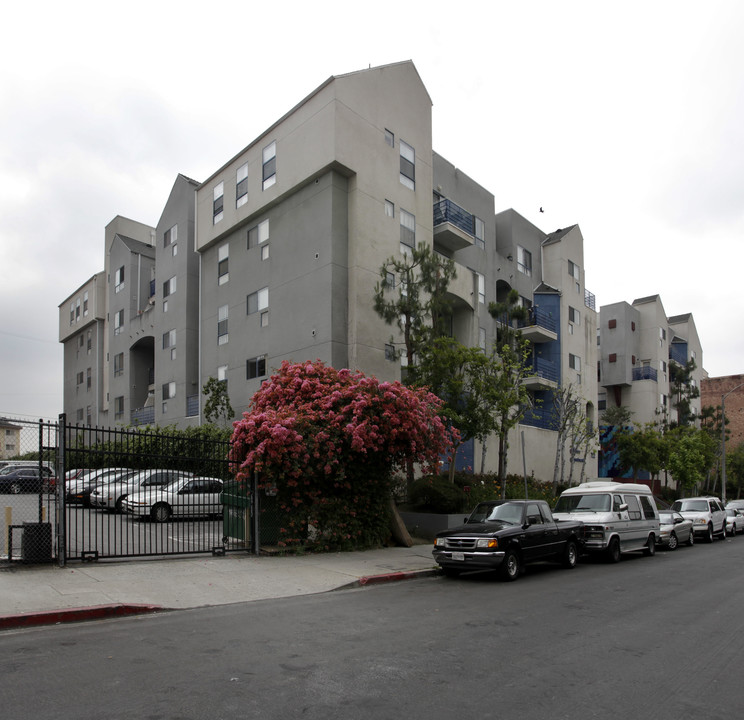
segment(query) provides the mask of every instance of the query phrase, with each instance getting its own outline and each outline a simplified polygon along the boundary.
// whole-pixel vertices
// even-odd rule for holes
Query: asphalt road
[[[325,594],[78,625],[5,632],[0,637],[0,669],[4,718],[259,718],[358,719],[549,718],[715,719],[739,714],[744,589],[737,571],[744,557],[744,536],[735,539],[643,557],[626,557],[616,566],[590,560],[569,571],[555,566],[532,566],[517,582],[506,584],[480,574],[452,580],[438,577]]]

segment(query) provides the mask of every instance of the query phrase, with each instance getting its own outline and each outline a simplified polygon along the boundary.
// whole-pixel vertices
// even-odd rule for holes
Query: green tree
[[[391,344],[403,347],[397,351],[405,357],[409,382],[415,378],[417,355],[436,338],[446,334],[447,320],[451,315],[451,303],[447,296],[448,283],[457,276],[454,262],[435,253],[427,246],[419,246],[399,258],[390,256],[380,268],[380,280],[376,283],[373,301],[373,306],[378,315],[388,324],[397,326],[402,337],[402,342],[392,338]]]
[[[673,362],[669,363],[670,379],[670,397],[671,403],[677,413],[677,419],[671,426],[688,426],[693,424],[697,417],[692,408],[692,400],[698,398],[700,394],[699,388],[692,381],[692,373],[697,367],[694,359],[690,359],[683,365]]]
[[[646,470],[653,476],[657,476],[665,465],[666,459],[666,451],[664,438],[657,427],[653,423],[649,423],[640,428],[632,428],[625,426],[617,433],[617,439],[620,469],[624,473],[628,471],[635,477],[639,470]]]
[[[489,313],[497,322],[497,337],[494,350],[497,358],[501,365],[501,371],[496,379],[496,415],[498,426],[497,432],[499,445],[498,474],[498,481],[504,493],[506,475],[509,431],[517,425],[522,418],[526,408],[530,403],[530,395],[524,386],[523,379],[529,375],[530,343],[523,338],[518,326],[519,322],[527,318],[528,310],[520,305],[520,297],[517,289],[511,289],[504,301],[489,304]]]
[[[226,425],[231,421],[234,416],[234,411],[231,405],[227,389],[227,382],[223,380],[218,380],[213,377],[209,377],[202,389],[203,394],[205,398],[204,415],[206,422],[212,424],[216,424],[220,423]]]
[[[678,485],[678,489],[686,494],[693,492],[697,486],[701,484],[705,478],[705,471],[709,467],[712,449],[709,444],[706,434],[695,429],[670,434],[671,440],[668,463],[668,468]]]
[[[612,406],[605,409],[602,414],[601,421],[603,425],[624,427],[630,425],[632,421],[632,411],[626,406]]]
[[[737,489],[737,499],[741,498],[742,492],[742,488],[744,484],[744,443],[740,443],[731,451],[727,453],[726,461],[727,463],[727,480],[729,477],[735,482]]]

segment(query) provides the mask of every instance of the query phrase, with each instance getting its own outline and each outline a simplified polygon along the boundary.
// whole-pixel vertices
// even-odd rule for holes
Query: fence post
[[[65,482],[66,478],[65,474],[66,458],[66,414],[62,413],[59,417],[57,435],[57,465],[56,469],[57,479],[57,516],[58,526],[57,530],[58,554],[58,566],[63,568],[66,564],[66,507],[65,499],[66,491]]]
[[[260,508],[257,472],[253,472],[252,485],[251,489],[252,493],[251,506],[253,517],[252,527],[253,555],[260,556]]]

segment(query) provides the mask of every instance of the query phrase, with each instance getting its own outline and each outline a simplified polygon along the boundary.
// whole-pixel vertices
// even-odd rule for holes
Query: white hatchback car
[[[694,533],[701,536],[708,542],[712,542],[715,535],[725,540],[727,530],[726,513],[720,499],[713,497],[694,497],[675,500],[671,509],[678,512],[684,517],[692,520]]]
[[[185,478],[178,479],[164,487],[151,487],[129,495],[121,503],[122,511],[138,517],[148,517],[157,522],[166,522],[172,517],[204,517],[222,515],[222,505],[220,497],[223,487],[223,481],[216,478],[205,477]]]

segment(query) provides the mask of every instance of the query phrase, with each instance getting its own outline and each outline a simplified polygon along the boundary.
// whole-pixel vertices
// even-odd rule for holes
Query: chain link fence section
[[[59,525],[57,510],[57,458],[58,436],[57,424],[52,422],[24,420],[0,417],[0,566],[13,562],[34,563],[52,562],[57,556],[57,534]]]

